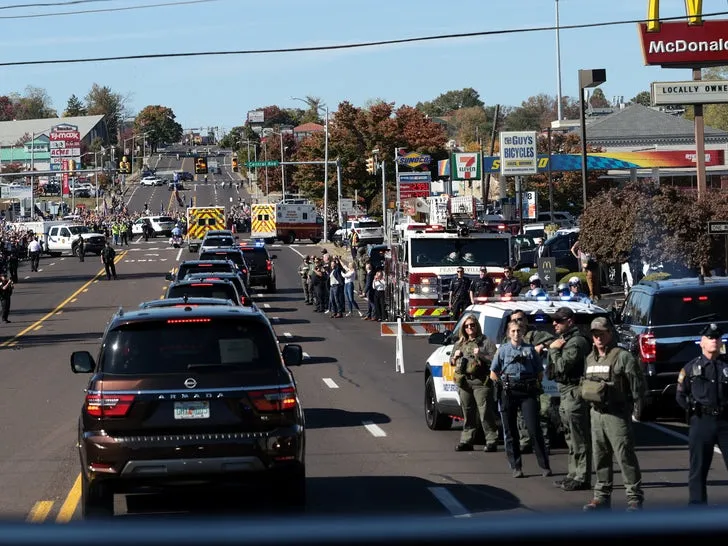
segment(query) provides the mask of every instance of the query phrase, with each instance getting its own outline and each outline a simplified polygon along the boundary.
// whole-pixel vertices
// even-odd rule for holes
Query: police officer
[[[726,466],[728,467],[728,362],[721,352],[723,331],[714,323],[705,327],[701,332],[700,346],[702,354],[686,364],[679,374],[676,398],[679,405],[689,413],[689,475],[688,479],[689,501],[690,505],[703,505],[707,503],[707,476],[712,462],[714,446],[718,445],[722,453]]]
[[[504,431],[504,442],[507,456],[514,478],[523,478],[521,454],[518,439],[517,418],[517,409],[521,409],[528,429],[535,442],[536,457],[544,477],[552,475],[542,433],[538,423],[538,396],[542,392],[541,383],[543,372],[541,361],[533,345],[523,342],[523,327],[516,320],[508,323],[508,334],[510,342],[499,347],[491,367],[491,379],[499,382],[499,408]]]
[[[541,280],[538,274],[533,274],[529,279],[529,289],[525,296],[526,297],[531,299],[535,299],[539,298],[544,299],[548,299],[548,296],[544,289],[543,289]]]
[[[492,279],[487,274],[487,267],[481,267],[479,273],[479,278],[471,282],[470,289],[470,303],[476,303],[476,298],[489,297],[493,295],[495,287]]]
[[[493,452],[497,451],[498,430],[495,418],[495,400],[493,382],[490,377],[490,367],[491,361],[496,352],[496,345],[483,334],[476,316],[468,313],[462,322],[458,340],[453,347],[450,364],[455,367],[453,378],[459,389],[459,396],[463,411],[464,421],[460,441],[455,451],[472,451],[478,422],[482,425],[485,435],[486,443],[484,451]]]
[[[557,382],[560,395],[560,405],[559,409],[565,434],[565,439],[569,449],[567,477],[558,481],[554,484],[566,491],[591,490],[592,459],[590,423],[590,406],[581,398],[580,383],[584,373],[585,360],[591,349],[590,342],[583,336],[574,322],[574,311],[568,307],[561,307],[551,315],[555,332],[559,337],[549,344],[547,373],[549,378]]]
[[[85,242],[81,234],[79,234],[78,239],[78,243],[77,245],[79,261],[82,262],[86,261],[85,260]]]
[[[106,245],[101,252],[101,260],[104,266],[107,280],[111,280],[112,276],[114,280],[118,279],[115,267],[115,261],[116,253],[109,240],[107,240]]]
[[[507,266],[504,269],[504,276],[498,286],[498,293],[501,295],[508,295],[517,296],[520,292],[522,288],[521,282],[513,275],[513,271],[511,267]]]
[[[642,370],[631,353],[617,346],[614,333],[606,318],[598,316],[590,324],[594,347],[586,359],[585,375],[581,388],[582,398],[591,405],[591,435],[596,477],[593,499],[583,507],[585,512],[609,508],[613,486],[613,456],[620,467],[627,498],[627,511],[632,512],[641,510],[644,498],[641,473],[636,453],[632,419],[634,401],[643,397],[645,393],[645,380]]]
[[[452,314],[453,320],[458,320],[467,305],[469,300],[470,284],[471,283],[470,279],[464,276],[464,269],[458,266],[456,278],[452,280],[450,290],[449,306]]]

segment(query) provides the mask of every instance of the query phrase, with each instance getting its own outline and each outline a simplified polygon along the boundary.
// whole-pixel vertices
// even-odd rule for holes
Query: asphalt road
[[[273,246],[279,290],[276,294],[256,294],[256,302],[271,318],[281,342],[301,343],[307,356],[302,366],[294,370],[307,420],[307,468],[309,491],[308,515],[348,514],[419,515],[486,517],[535,512],[576,511],[591,497],[589,492],[566,493],[554,488],[551,482],[566,471],[565,451],[557,448],[551,455],[556,478],[541,479],[533,454],[525,456],[526,479],[512,479],[504,453],[455,453],[458,430],[434,432],[426,428],[423,415],[423,362],[432,349],[423,338],[404,339],[405,374],[394,373],[394,338],[379,336],[378,325],[355,318],[331,319],[303,306],[296,268],[302,255],[317,250],[313,245]],[[13,299],[12,323],[0,327],[0,364],[4,371],[0,409],[3,413],[0,460],[0,513],[8,518],[62,523],[79,517],[79,462],[75,446],[78,418],[87,377],[72,374],[68,357],[74,349],[96,351],[107,320],[119,307],[134,308],[142,301],[159,298],[166,290],[165,273],[188,255],[158,239],[119,248],[118,281],[105,281],[98,257],[89,257],[83,264],[72,258],[42,258],[40,272],[31,274],[24,263]],[[683,506],[687,499],[687,450],[684,427],[674,422],[636,425],[647,508]],[[266,514],[271,508],[253,498],[233,508],[221,499],[194,497],[116,497],[117,514],[138,519],[157,514]],[[719,454],[715,456],[709,491],[711,503],[728,503],[728,477]],[[223,204],[233,191],[197,186],[197,198]],[[166,188],[139,188],[129,195],[133,203],[144,203],[156,192],[167,192]],[[624,503],[624,492],[618,487],[614,497],[615,508]]]

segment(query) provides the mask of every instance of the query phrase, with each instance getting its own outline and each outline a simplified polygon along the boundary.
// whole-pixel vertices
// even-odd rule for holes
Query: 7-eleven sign
[[[480,155],[477,151],[473,153],[453,153],[451,160],[451,171],[453,180],[475,180],[480,179],[481,173],[481,160]]]

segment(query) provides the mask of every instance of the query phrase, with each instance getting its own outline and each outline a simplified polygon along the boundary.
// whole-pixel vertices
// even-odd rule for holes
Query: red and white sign
[[[80,168],[81,149],[80,144],[81,138],[77,126],[69,124],[60,124],[53,127],[49,133],[51,162],[51,170],[68,170],[68,160],[72,159],[76,160],[77,168]],[[71,193],[68,187],[68,173],[63,174],[63,194]]]
[[[638,25],[643,51],[644,60],[646,65],[660,65],[664,67],[688,67],[695,68],[706,66],[728,64],[728,20],[706,20],[700,25],[690,25],[685,21],[670,21],[661,23],[658,31],[648,32],[645,22]]]
[[[400,199],[405,199],[419,197],[423,197],[425,198],[430,196],[430,182],[400,182]]]
[[[69,176],[67,172],[62,173],[62,195],[70,195]],[[63,159],[61,164],[64,171],[68,170],[69,164],[68,166],[69,161],[67,159]]]
[[[80,157],[80,148],[78,147],[72,148],[69,147],[65,148],[50,149],[51,157],[67,157],[71,158]]]
[[[56,130],[55,128],[50,131],[49,138],[52,141],[80,142],[80,132],[76,130]]]

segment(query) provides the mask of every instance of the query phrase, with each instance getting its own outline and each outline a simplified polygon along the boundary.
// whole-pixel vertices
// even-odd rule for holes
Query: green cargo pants
[[[620,468],[622,473],[622,479],[626,492],[626,501],[643,503],[644,495],[641,485],[642,481],[640,468],[636,454],[631,412],[627,410],[618,414],[610,413],[603,413],[591,408],[591,428],[594,462],[596,473],[596,482],[594,490],[594,498],[609,502],[613,488],[613,457]]]
[[[590,426],[590,404],[581,399],[581,387],[577,385],[558,383],[560,395],[560,406],[559,410],[564,430],[565,438],[568,448],[568,468],[567,479],[590,485],[592,472],[592,444]]]
[[[489,379],[484,382],[478,379],[466,379],[468,389],[459,388],[459,395],[464,418],[463,426],[460,443],[474,444],[478,423],[482,423],[487,445],[496,445],[498,440],[498,429],[495,418],[495,411],[496,403],[493,382]]]

